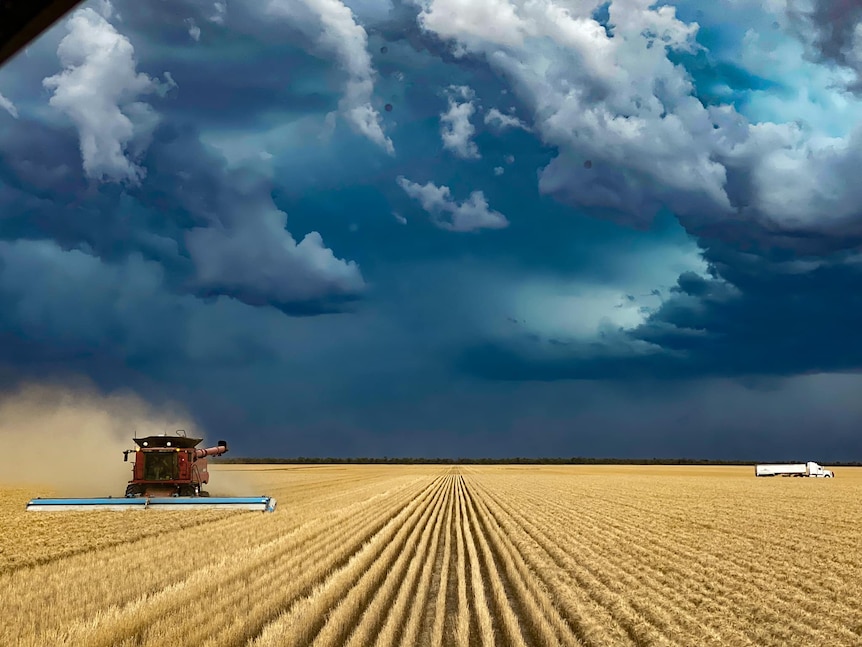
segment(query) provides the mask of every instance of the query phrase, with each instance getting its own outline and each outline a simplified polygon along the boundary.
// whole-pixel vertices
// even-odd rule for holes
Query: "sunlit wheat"
[[[0,489],[0,645],[104,647],[186,645],[213,647],[296,645],[345,646],[446,645],[492,646],[718,645],[761,646],[817,643],[862,646],[862,507],[862,470],[840,469],[835,480],[755,479],[750,468],[715,467],[347,466],[223,466],[213,470],[213,483],[232,481],[279,498],[276,514],[221,512],[127,512],[25,513],[24,502],[39,493],[12,485]]]

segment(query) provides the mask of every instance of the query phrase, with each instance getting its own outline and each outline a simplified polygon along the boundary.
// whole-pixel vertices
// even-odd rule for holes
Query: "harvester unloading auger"
[[[195,447],[203,440],[180,435],[178,431],[176,436],[159,435],[133,439],[138,448],[124,451],[124,460],[128,461],[129,454],[134,455],[132,478],[128,483],[124,497],[82,498],[37,498],[29,501],[25,509],[29,511],[107,510],[131,510],[154,509],[176,510],[203,509],[229,509],[271,512],[275,511],[276,501],[273,497],[211,497],[202,487],[208,483],[207,458],[222,455],[228,451],[227,443],[221,440],[216,447],[203,449]]]

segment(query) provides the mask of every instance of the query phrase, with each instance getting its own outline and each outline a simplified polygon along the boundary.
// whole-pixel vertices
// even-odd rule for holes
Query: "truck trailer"
[[[834,473],[830,470],[826,470],[816,462],[811,461],[804,463],[782,464],[757,464],[755,470],[756,477],[780,476],[830,478],[834,477]]]

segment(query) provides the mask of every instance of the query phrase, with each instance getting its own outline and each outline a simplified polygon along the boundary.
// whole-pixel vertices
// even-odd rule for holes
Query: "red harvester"
[[[208,483],[207,457],[222,455],[228,451],[227,442],[219,441],[217,446],[205,449],[194,448],[203,440],[178,435],[173,437],[164,435],[133,439],[138,449],[124,451],[124,460],[128,461],[128,455],[133,454],[135,458],[133,469],[133,476],[126,489],[126,497],[155,496],[163,497],[180,496],[187,497],[210,496],[202,487]]]
[[[201,488],[208,483],[207,458],[222,455],[228,451],[227,442],[219,441],[216,447],[201,449],[195,448],[203,439],[187,438],[180,429],[175,436],[160,435],[133,439],[138,448],[124,451],[124,460],[128,461],[129,453],[135,456],[131,479],[128,483],[124,497],[34,499],[28,502],[26,511],[122,510],[162,509],[167,510],[214,509],[255,510],[267,512],[274,512],[277,500],[268,496],[250,497],[212,497]]]

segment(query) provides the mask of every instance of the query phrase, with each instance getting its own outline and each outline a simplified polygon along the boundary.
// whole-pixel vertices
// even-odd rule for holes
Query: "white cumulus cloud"
[[[137,72],[133,46],[127,38],[118,32],[102,15],[89,7],[74,13],[67,23],[68,34],[60,42],[57,53],[64,70],[43,80],[43,85],[53,92],[49,104],[70,118],[78,130],[84,169],[88,176],[97,179],[137,183],[145,176],[145,170],[136,164],[135,158],[145,150],[158,118],[151,106],[138,100],[141,95],[160,91],[164,86],[147,75]]]
[[[0,107],[10,114],[14,118],[18,118],[18,112],[16,107],[13,102],[4,96],[0,92]]]
[[[477,145],[471,139],[475,133],[475,127],[470,123],[470,119],[476,111],[473,101],[474,93],[468,86],[451,86],[449,89],[448,110],[440,115],[441,129],[441,136],[444,148],[452,152],[458,157],[465,159],[477,159],[481,158]],[[458,97],[464,100],[458,102]]]
[[[189,28],[188,32],[190,36],[194,41],[198,42],[200,39],[201,32],[200,28],[193,19],[189,18],[186,22]]]
[[[540,189],[574,203],[623,210],[625,216],[636,221],[653,215],[641,213],[641,205],[664,199],[673,202],[677,194],[704,196],[700,202],[676,200],[676,208],[701,208],[706,201],[714,210],[731,211],[724,189],[725,171],[711,156],[713,133],[707,110],[692,95],[692,87],[685,71],[668,61],[666,49],[692,50],[697,29],[676,19],[673,7],[652,8],[651,0],[614,0],[609,9],[614,27],[613,38],[590,15],[599,3],[563,6],[546,0],[485,0],[470,6],[450,0],[422,0],[421,26],[486,57],[494,67],[512,81],[513,89],[532,111],[536,130],[546,143],[557,147],[562,155],[541,174]],[[489,112],[488,121],[504,125],[506,114]],[[608,183],[595,183],[592,179],[605,170],[612,176]],[[581,161],[590,158],[597,168],[587,175]]]
[[[483,122],[487,125],[492,125],[500,130],[504,130],[508,128],[519,128],[524,130],[528,130],[528,126],[515,116],[504,114],[496,108],[491,108],[486,114]]]
[[[267,6],[267,13],[285,19],[311,37],[324,49],[336,57],[349,76],[339,108],[353,129],[392,155],[396,152],[391,139],[385,135],[381,125],[379,112],[372,105],[375,75],[368,49],[368,38],[365,29],[357,23],[351,10],[340,0],[271,0]]]
[[[222,1],[216,1],[213,6],[213,14],[209,18],[210,21],[216,24],[224,24],[226,14],[227,10],[226,2]]]
[[[573,205],[593,207],[613,217],[639,225],[647,224],[664,206],[692,222],[740,216],[771,227],[841,233],[848,222],[862,220],[862,186],[854,180],[862,157],[862,129],[852,117],[862,113],[862,100],[843,91],[838,70],[802,60],[802,46],[770,51],[771,45],[748,30],[739,59],[756,74],[778,72],[787,85],[802,87],[798,97],[779,101],[767,93],[754,94],[748,108],[765,117],[748,119],[731,106],[706,107],[696,98],[689,73],[670,59],[669,52],[696,52],[698,25],[678,19],[675,8],[652,0],[613,0],[608,7],[613,36],[591,16],[600,1],[566,2],[547,0],[412,0],[421,7],[418,20],[422,28],[453,44],[454,49],[482,56],[505,79],[529,111],[533,130],[560,154],[540,173],[540,190]],[[493,109],[485,117],[486,123],[506,127],[511,117]],[[789,113],[805,114],[814,127],[802,128],[787,119]],[[853,33],[847,55],[851,58],[862,36]],[[773,2],[765,11],[781,12],[780,3]],[[765,14],[766,25],[775,19]]]
[[[436,186],[431,182],[421,185],[399,176],[396,181],[401,188],[412,198],[418,201],[424,210],[432,216],[432,221],[437,227],[451,231],[464,232],[486,229],[498,229],[507,227],[509,223],[505,215],[490,209],[483,191],[473,191],[465,202],[457,203],[452,197],[448,186]]]

